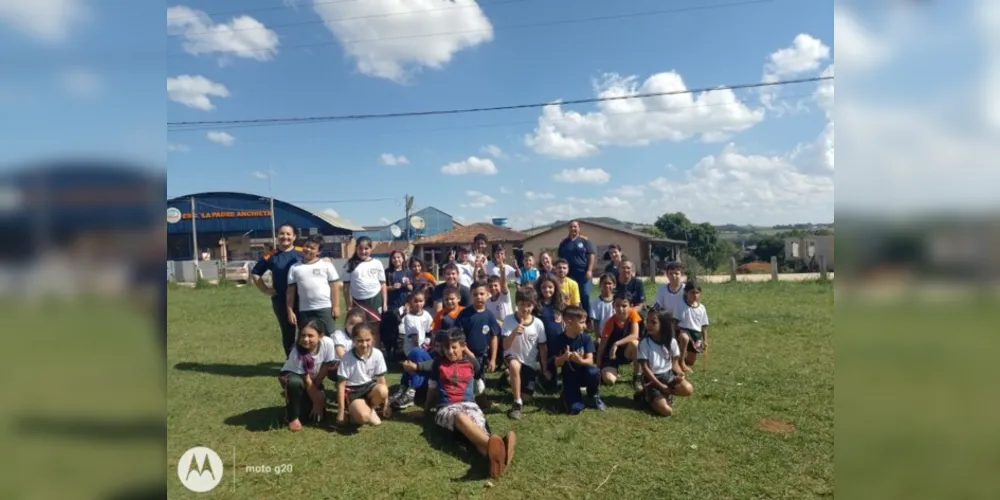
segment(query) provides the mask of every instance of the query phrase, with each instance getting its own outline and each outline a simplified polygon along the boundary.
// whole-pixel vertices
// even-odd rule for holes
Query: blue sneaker
[[[592,402],[595,408],[599,411],[605,411],[607,408],[606,404],[605,404],[600,396],[595,396],[592,398]]]
[[[581,413],[585,408],[584,402],[576,402],[569,405],[568,410],[569,415],[577,415]]]

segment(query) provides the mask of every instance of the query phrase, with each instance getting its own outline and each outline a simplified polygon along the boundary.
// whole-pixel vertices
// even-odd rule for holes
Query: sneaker
[[[389,395],[388,401],[391,405],[396,406],[396,402],[404,395],[407,390],[406,386],[400,385]]]
[[[415,389],[409,389],[404,392],[400,394],[398,398],[391,402],[391,406],[395,409],[399,410],[407,408],[414,405],[415,401]]]
[[[638,393],[643,391],[644,389],[642,382],[641,375],[636,374],[633,378],[633,388],[634,392]]]
[[[522,417],[522,412],[523,404],[515,402],[512,406],[508,413],[508,418],[515,420],[520,420]]]
[[[489,474],[491,478],[497,478],[501,476],[505,470],[508,461],[506,452],[507,446],[503,439],[493,434],[489,439],[487,447],[487,454],[489,461]]]
[[[486,390],[486,386],[485,381],[481,379],[477,379],[475,382],[475,392],[478,396],[479,395],[483,394]]]
[[[605,411],[607,408],[606,404],[605,404],[600,396],[595,396],[592,398],[592,402],[595,408],[599,411]]]
[[[516,441],[516,435],[513,431],[509,431],[503,440],[506,447],[506,465],[509,465],[512,461],[514,456],[514,452]]]
[[[577,415],[581,413],[585,408],[584,402],[575,402],[567,406],[567,410],[570,415]]]

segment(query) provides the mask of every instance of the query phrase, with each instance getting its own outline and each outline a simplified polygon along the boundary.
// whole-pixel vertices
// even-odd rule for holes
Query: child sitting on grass
[[[614,316],[606,323],[601,335],[598,357],[602,383],[606,385],[614,385],[619,377],[618,371],[620,366],[628,364],[633,364],[633,389],[636,394],[643,390],[638,365],[634,363],[637,355],[637,349],[639,341],[639,325],[642,319],[631,305],[630,296],[623,290],[619,290],[614,297]]]
[[[337,424],[345,423],[345,413],[349,407],[349,414],[352,422],[359,425],[369,424],[375,426],[382,424],[376,408],[383,407],[383,416],[387,418],[391,415],[391,406],[387,404],[388,390],[385,378],[387,368],[382,352],[374,347],[374,338],[372,326],[367,323],[361,323],[354,326],[352,330],[353,348],[345,354],[338,367],[338,403]]]
[[[406,389],[395,398],[390,397],[390,403],[394,410],[401,410],[412,406],[418,402],[423,402],[425,411],[430,409],[429,403],[431,391],[435,386],[425,375],[418,373],[412,374],[404,370],[401,379],[401,387]],[[425,348],[413,349],[405,360],[418,365],[424,362],[440,358],[443,346],[446,342],[447,336],[447,331],[434,331],[429,336],[432,340]]]
[[[307,417],[316,422],[321,421],[325,414],[325,395],[323,391],[322,382],[335,362],[335,347],[333,342],[326,334],[326,322],[321,319],[312,319],[300,326],[296,347],[292,349],[280,373],[279,382],[283,390],[286,403],[286,415],[289,429],[294,432],[300,430],[302,426],[301,419]]]
[[[429,334],[432,330],[433,319],[428,311],[424,308],[426,289],[419,289],[407,297],[407,311],[400,324],[400,334],[403,338],[402,350],[404,358],[417,363],[431,359],[428,349],[431,340]],[[415,402],[416,389],[424,384],[424,379],[418,376],[412,378],[404,374],[399,385],[389,399],[389,404],[395,409],[402,409],[410,406]]]
[[[600,382],[600,373],[594,361],[594,351],[593,340],[585,331],[587,320],[586,310],[578,306],[568,306],[562,314],[565,331],[553,340],[548,341],[550,352],[557,353],[554,359],[555,371],[560,371],[563,383],[562,398],[568,413],[575,416],[584,410],[585,405],[581,397],[581,387],[585,387],[593,406],[601,412],[607,408],[599,394]]]
[[[516,420],[521,418],[523,407],[522,395],[532,396],[535,390],[536,380],[539,364],[539,356],[543,362],[542,367],[545,379],[550,379],[548,368],[544,363],[547,357],[545,328],[542,320],[534,316],[533,312],[537,298],[534,288],[529,286],[519,288],[515,294],[516,312],[506,317],[502,327],[504,358],[509,370],[509,380],[514,398],[513,406],[508,413],[508,417]]]
[[[448,287],[443,290],[442,295],[441,309],[435,314],[432,325],[433,330],[449,330],[455,326],[455,321],[458,315],[464,308],[461,304],[461,293],[459,289],[454,287]]]
[[[417,364],[407,361],[403,363],[403,368],[410,373],[424,373],[435,383],[438,403],[435,421],[438,426],[458,433],[470,442],[480,454],[489,459],[489,477],[496,478],[502,474],[513,459],[516,436],[512,431],[503,438],[491,433],[482,410],[474,401],[476,375],[480,370],[479,362],[466,347],[465,332],[459,329],[453,329],[448,332],[447,340],[442,350],[442,356],[438,359]]]
[[[687,381],[680,365],[681,353],[675,335],[672,315],[668,312],[649,311],[646,318],[648,336],[640,342],[638,350],[638,361],[643,374],[644,400],[657,415],[670,416],[673,412],[674,395],[686,397],[693,395],[693,386]]]
[[[693,281],[687,281],[684,286],[684,303],[678,306],[676,313],[679,330],[679,349],[686,354],[680,366],[686,372],[692,372],[691,366],[696,362],[698,354],[702,352],[708,348],[707,339],[709,320],[705,306],[700,303],[701,287]]]

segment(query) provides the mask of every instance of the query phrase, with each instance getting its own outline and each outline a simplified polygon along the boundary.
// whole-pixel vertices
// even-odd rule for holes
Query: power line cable
[[[429,128],[423,127],[416,129],[366,131],[365,135],[385,135],[434,132],[496,128],[516,126],[532,125],[538,123],[537,119],[497,123]],[[676,112],[684,109],[701,108],[710,108],[726,106],[742,105],[744,102],[728,102],[724,103],[699,104],[688,106],[671,106],[659,109],[618,112],[602,112],[604,116],[612,117]],[[301,135],[281,137],[276,139],[330,139],[329,133],[322,135]],[[810,97],[812,93],[789,94],[774,102],[784,102],[792,99]],[[167,132],[199,132],[209,130],[213,127],[203,128],[178,128]],[[235,129],[254,128],[269,125],[251,124],[233,125],[228,129]],[[547,121],[561,122],[578,120],[574,117],[564,117],[560,118],[548,118]],[[241,143],[276,142],[268,139],[258,140],[252,140],[240,139]]]
[[[209,16],[220,16],[232,14],[242,14],[259,12],[283,10],[295,10],[285,4],[281,6],[264,7],[245,9],[211,12],[202,14]],[[313,1],[310,5],[342,4],[345,3],[356,3],[368,0],[324,0],[322,1]],[[199,15],[182,16],[168,17],[167,20],[174,20],[198,18],[203,16]]]
[[[278,118],[266,118],[235,120],[193,121],[167,122],[168,127],[209,127],[217,129],[230,128],[235,125],[254,124],[262,126],[274,126],[298,124],[410,117],[435,116],[539,108],[553,104],[572,105],[647,98],[686,94],[780,86],[803,83],[809,83],[833,80],[834,76],[820,76],[816,77],[770,82],[761,82],[692,89],[658,92],[632,94],[621,96],[598,97],[550,102],[484,107],[389,113]]]
[[[465,9],[474,7],[495,6],[526,2],[530,0],[502,0],[490,3],[454,5],[450,7],[443,7],[394,12],[332,19],[325,19],[305,21],[274,25],[249,28],[231,29],[227,26],[225,29],[211,29],[198,32],[184,32],[168,33],[168,36],[181,37],[191,37],[249,31],[272,30],[276,29],[312,25],[344,22],[368,19],[385,18],[406,15]],[[198,16],[189,16],[181,18],[168,18],[168,21],[178,19],[184,19]]]
[[[307,48],[334,45],[338,44],[343,45],[435,37],[440,36],[457,35],[499,31],[564,25],[642,17],[647,17],[667,14],[722,9],[774,2],[778,0],[745,0],[736,2],[655,10],[635,13],[617,14],[575,19],[567,19],[478,29],[399,36],[349,40],[339,40],[286,46],[282,49]],[[275,47],[225,51],[211,51],[223,54],[236,54],[275,51]],[[190,54],[189,52],[170,53],[167,57],[178,57]]]

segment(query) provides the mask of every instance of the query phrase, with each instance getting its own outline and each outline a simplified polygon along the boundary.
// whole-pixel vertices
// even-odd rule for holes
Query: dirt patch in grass
[[[795,430],[795,426],[788,422],[778,419],[762,418],[758,423],[758,428],[762,431],[779,434],[792,434]]]

